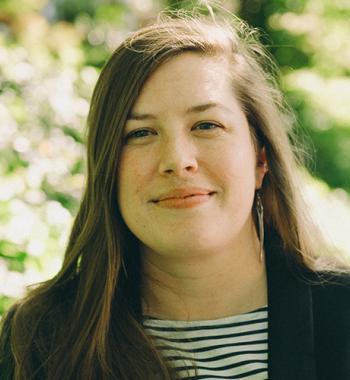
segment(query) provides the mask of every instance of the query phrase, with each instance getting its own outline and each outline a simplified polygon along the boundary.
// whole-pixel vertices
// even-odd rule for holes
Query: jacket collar
[[[272,232],[267,240],[265,245],[268,288],[269,318],[269,333],[268,364],[269,380],[316,380],[314,353],[312,298],[310,285],[297,274],[297,266],[287,261],[287,257],[276,234]]]

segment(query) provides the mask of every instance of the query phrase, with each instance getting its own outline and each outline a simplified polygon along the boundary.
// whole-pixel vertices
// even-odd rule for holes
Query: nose
[[[162,142],[161,147],[159,162],[159,173],[166,176],[173,175],[181,177],[182,176],[187,176],[195,173],[198,168],[198,164],[196,156],[196,150],[193,144],[185,137],[173,137]]]

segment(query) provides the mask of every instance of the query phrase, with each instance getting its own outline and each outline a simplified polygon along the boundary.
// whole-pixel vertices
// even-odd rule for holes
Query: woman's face
[[[263,176],[262,167],[257,164],[257,158],[246,118],[233,92],[228,73],[228,63],[222,59],[186,52],[161,65],[146,82],[133,108],[124,130],[125,142],[122,150],[118,183],[118,201],[121,213],[127,226],[138,239],[147,252],[174,258],[207,254],[234,247],[237,241],[249,238],[252,227],[252,217],[251,212],[255,189],[260,187]]]

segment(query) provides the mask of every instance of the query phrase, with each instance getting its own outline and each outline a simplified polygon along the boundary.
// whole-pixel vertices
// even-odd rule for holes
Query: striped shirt
[[[251,312],[213,320],[187,321],[180,321],[166,320],[145,316],[143,323],[146,332],[153,338],[157,348],[161,351],[166,360],[170,361],[171,366],[175,368],[181,379],[192,380],[204,379],[208,380],[229,379],[260,380],[267,380],[268,338],[268,310],[267,306]]]

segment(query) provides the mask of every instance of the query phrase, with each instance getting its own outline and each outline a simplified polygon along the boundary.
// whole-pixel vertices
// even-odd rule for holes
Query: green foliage
[[[13,304],[15,301],[12,297],[2,296],[0,296],[0,316],[4,314]]]
[[[350,118],[348,108],[348,101],[350,94],[350,81],[349,77],[350,69],[350,47],[348,41],[350,6],[349,2],[328,0],[301,0],[297,1],[281,0],[276,1],[254,0],[241,2],[240,14],[252,25],[266,31],[270,45],[269,49],[281,67],[284,89],[296,113],[300,124],[304,126],[312,138],[316,151],[315,175],[327,182],[333,188],[341,187],[349,191],[350,149]]]

